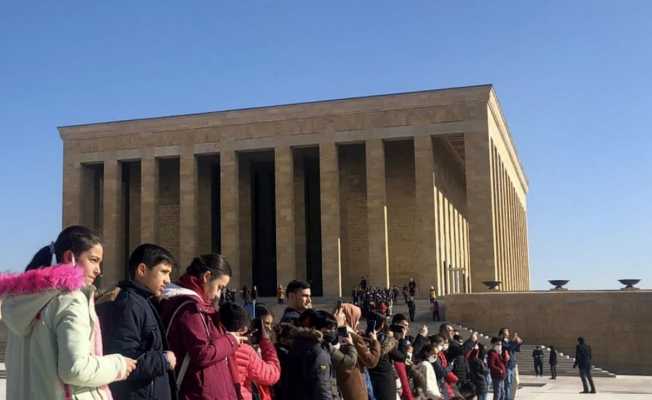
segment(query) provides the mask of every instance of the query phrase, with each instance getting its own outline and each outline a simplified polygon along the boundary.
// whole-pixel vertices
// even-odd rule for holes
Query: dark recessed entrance
[[[304,190],[305,212],[306,252],[306,280],[310,283],[313,296],[322,296],[323,291],[322,272],[321,241],[321,219],[319,158],[318,149],[307,153],[304,159]]]
[[[276,292],[277,279],[276,268],[276,237],[275,214],[275,174],[273,161],[260,161],[256,160],[251,162],[251,194],[252,216],[252,282],[257,288],[259,296],[274,296]]]

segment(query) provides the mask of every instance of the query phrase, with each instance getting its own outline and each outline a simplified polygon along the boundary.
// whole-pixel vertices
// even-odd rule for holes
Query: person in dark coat
[[[415,302],[414,297],[410,297],[408,300],[408,306],[410,321],[413,322],[415,321],[416,306]]]
[[[408,285],[409,294],[412,298],[413,297],[416,295],[416,282],[414,278],[410,278]]]
[[[476,394],[478,396],[478,400],[486,400],[488,395],[488,377],[490,373],[489,368],[484,359],[486,354],[486,349],[484,345],[478,342],[477,348],[472,349],[469,355],[469,363],[470,379],[475,386]]]
[[[304,311],[311,308],[312,305],[311,300],[311,290],[310,286],[307,282],[299,280],[294,280],[289,282],[286,288],[287,306],[281,319],[280,323],[295,323]]]
[[[359,285],[363,292],[367,290],[367,280],[365,276],[362,276],[360,281],[360,285]]]
[[[390,355],[398,346],[397,340],[387,335],[385,331],[385,317],[376,313],[371,315],[367,322],[368,324],[370,319],[374,321],[376,334],[381,347],[379,360],[375,367],[368,369],[369,375],[372,383],[373,391],[376,400],[396,400],[397,389],[393,361]]]
[[[296,322],[296,326],[289,323],[282,323],[277,332],[281,333],[279,340],[284,349],[279,353],[281,360],[281,378],[275,390],[277,400],[286,400],[302,399],[311,400],[329,400],[340,399],[336,378],[336,368],[339,366],[345,369],[353,367],[357,361],[357,354],[351,345],[341,351],[334,345],[338,339],[335,328],[337,323],[332,315],[323,311],[315,311],[308,308]]]
[[[120,290],[115,300],[100,304],[96,309],[101,322],[103,337],[103,350],[105,354],[118,353],[137,360],[138,364],[133,373],[125,380],[110,384],[110,389],[115,400],[127,399],[176,400],[176,389],[173,371],[176,365],[176,356],[169,349],[159,315],[153,303],[155,296],[160,296],[164,288],[170,281],[170,274],[175,263],[171,254],[164,248],[151,244],[143,244],[136,248],[130,256],[128,266],[130,279],[119,283]]]
[[[591,347],[585,343],[585,340],[582,336],[577,339],[578,343],[576,347],[575,361],[573,367],[574,368],[579,367],[579,372],[583,387],[583,391],[580,393],[596,393],[596,391],[591,372],[592,364],[592,354]],[[590,391],[588,390],[590,385]]]
[[[235,384],[237,370],[234,354],[238,344],[246,340],[236,332],[227,332],[220,323],[219,314],[214,305],[219,298],[221,292],[228,285],[232,273],[230,265],[220,254],[208,254],[194,258],[186,271],[175,284],[169,284],[164,293],[160,305],[161,318],[165,325],[170,346],[179,360],[176,370],[181,400],[238,400]]]
[[[551,379],[555,380],[557,376],[557,372],[558,356],[557,352],[554,346],[550,346],[550,351],[549,362],[551,374]]]
[[[544,355],[543,351],[540,346],[536,346],[536,347],[533,351],[532,355],[534,364],[535,371],[535,375],[538,376],[543,376],[543,361]]]

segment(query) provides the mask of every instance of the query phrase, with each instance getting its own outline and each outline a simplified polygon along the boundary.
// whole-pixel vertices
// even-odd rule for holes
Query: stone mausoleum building
[[[499,280],[503,291],[528,291],[527,199],[528,183],[495,92],[491,85],[477,86],[155,118],[59,127],[64,146],[63,225],[82,223],[98,230],[105,239],[104,288],[125,277],[128,253],[141,242],[156,242],[170,249],[184,268],[197,253],[221,252],[235,268],[231,286],[257,285],[260,295],[274,295],[277,286],[297,277],[310,281],[315,295],[333,296],[348,295],[363,274],[375,286],[403,286],[411,276],[417,279],[420,297],[426,295],[428,287],[434,285],[439,295],[485,291],[482,281]]]

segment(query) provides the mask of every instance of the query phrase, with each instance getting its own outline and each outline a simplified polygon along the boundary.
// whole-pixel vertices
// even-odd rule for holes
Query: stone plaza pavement
[[[580,394],[582,387],[579,377],[559,377],[554,382],[547,377],[539,378],[531,376],[521,377],[522,388],[518,391],[518,400],[567,400],[582,399],[605,400],[652,400],[652,376],[626,376],[620,375],[616,378],[593,378],[598,394]]]

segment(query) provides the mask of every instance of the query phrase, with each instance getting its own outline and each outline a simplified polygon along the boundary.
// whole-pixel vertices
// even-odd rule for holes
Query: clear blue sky
[[[641,277],[643,287],[652,287],[652,41],[652,1],[445,2],[441,1],[379,1],[317,2],[295,1],[156,1],[128,2],[73,1],[63,2],[5,2],[0,9],[0,160],[2,255],[0,269],[22,269],[36,249],[56,237],[61,222],[62,148],[56,126],[196,112],[487,83],[494,83],[530,181],[529,216],[532,288],[547,288],[546,279],[570,278],[570,288],[617,288],[616,278]]]

